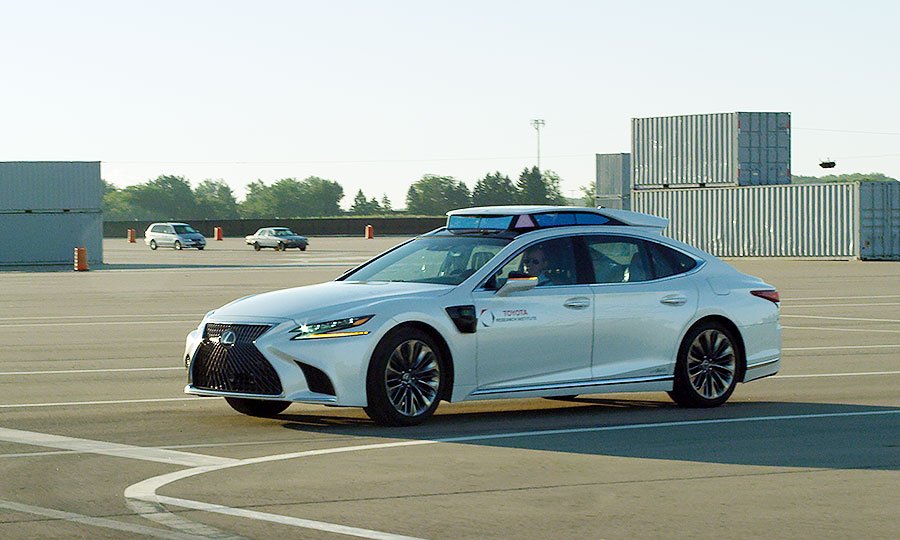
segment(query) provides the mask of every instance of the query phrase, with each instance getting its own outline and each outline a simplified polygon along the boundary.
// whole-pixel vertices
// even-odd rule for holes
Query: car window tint
[[[165,227],[161,225],[156,225],[152,227],[151,232],[156,233],[161,233],[165,231]]]
[[[650,249],[650,254],[657,278],[666,277],[686,272],[694,268],[697,263],[694,259],[674,249],[652,242],[646,242]]]
[[[574,253],[571,240],[567,238],[558,238],[532,244],[521,251],[500,268],[494,275],[493,282],[497,288],[501,287],[508,279],[511,272],[517,272],[526,273],[538,278],[538,287],[558,285],[572,285],[577,283],[577,277]]]
[[[654,278],[647,259],[645,243],[638,239],[625,237],[611,236],[593,236],[586,239],[589,256],[593,267],[595,283],[620,283],[646,281]]]

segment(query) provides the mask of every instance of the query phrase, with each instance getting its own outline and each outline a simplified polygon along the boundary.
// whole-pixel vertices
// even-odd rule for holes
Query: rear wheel
[[[259,243],[258,242],[254,242],[253,247],[255,251],[260,251],[261,249],[261,247]]]
[[[674,388],[668,395],[678,404],[685,407],[698,407],[703,408],[719,406],[728,399],[736,387],[740,354],[736,340],[729,329],[715,322],[707,322],[691,329],[686,336],[680,348],[675,370]]]
[[[279,241],[276,247],[276,250],[279,251],[284,251],[285,249],[285,245],[283,242]]]
[[[180,250],[182,249],[182,245],[180,241],[179,240],[175,240],[174,245],[175,246],[173,246],[175,250]]]
[[[151,240],[149,244],[150,249],[152,250],[156,250],[158,246],[155,240]]]
[[[439,404],[445,378],[444,360],[434,340],[427,334],[418,329],[403,329],[388,336],[376,347],[368,372],[367,383],[368,405],[364,410],[375,423],[388,426],[407,426],[419,424],[431,416]]]
[[[291,402],[283,401],[258,400],[242,398],[225,398],[228,404],[236,411],[246,415],[257,417],[272,417],[282,412],[289,406]]]

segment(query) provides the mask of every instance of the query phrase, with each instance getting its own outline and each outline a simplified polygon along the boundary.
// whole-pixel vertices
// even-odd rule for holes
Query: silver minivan
[[[152,250],[156,250],[160,246],[167,247],[171,247],[177,250],[192,247],[202,251],[206,245],[206,240],[204,236],[195,229],[186,223],[165,222],[163,223],[154,223],[149,226],[145,232],[145,242]]]

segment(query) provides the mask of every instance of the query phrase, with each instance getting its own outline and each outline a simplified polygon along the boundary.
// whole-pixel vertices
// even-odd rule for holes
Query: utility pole
[[[537,167],[540,172],[540,132],[541,128],[545,125],[545,121],[542,119],[535,119],[531,121],[531,124],[535,129],[537,133]]]

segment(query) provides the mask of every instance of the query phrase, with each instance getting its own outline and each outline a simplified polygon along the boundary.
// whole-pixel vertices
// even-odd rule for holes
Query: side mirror
[[[505,297],[515,292],[522,292],[530,290],[537,286],[538,278],[521,272],[510,272],[509,276],[506,282],[496,293],[497,296]]]

